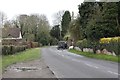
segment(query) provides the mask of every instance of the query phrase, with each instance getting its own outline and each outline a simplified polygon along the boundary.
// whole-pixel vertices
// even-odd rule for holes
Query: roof
[[[7,38],[11,37],[12,38],[18,38],[20,35],[20,28],[2,28],[2,38]]]

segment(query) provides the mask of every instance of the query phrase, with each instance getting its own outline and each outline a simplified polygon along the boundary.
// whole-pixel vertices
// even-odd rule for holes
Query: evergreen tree
[[[60,30],[59,25],[56,25],[51,29],[50,34],[52,37],[58,39],[56,40],[60,40]]]
[[[64,37],[67,32],[69,28],[69,24],[71,21],[71,16],[69,11],[65,11],[64,15],[62,17],[61,28],[62,26],[62,36]]]
[[[119,28],[118,17],[118,6],[116,2],[112,3],[114,2],[110,2],[108,3],[104,3],[103,6],[102,16],[103,20],[101,24],[102,24],[103,27],[104,25],[104,37],[109,37],[120,36]]]
[[[93,2],[86,2],[82,3],[82,4],[78,6],[80,18],[79,22],[80,20],[80,24],[82,28],[82,35],[85,39],[87,36],[86,35],[87,31],[86,33],[86,28],[87,24],[90,20],[91,19],[94,12],[95,7],[95,3]]]
[[[98,40],[103,37],[109,37],[120,36],[119,18],[118,17],[118,3],[114,2],[115,3],[111,2],[106,3],[104,2],[97,2],[89,3],[91,2],[86,2],[79,6],[80,22],[81,25],[83,30],[82,35],[83,33],[84,38],[87,38],[93,40]]]

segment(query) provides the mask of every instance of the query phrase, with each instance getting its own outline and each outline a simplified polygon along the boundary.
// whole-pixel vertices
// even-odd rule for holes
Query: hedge
[[[111,41],[114,42],[119,42],[120,41],[120,37],[112,37],[108,38],[102,38],[100,39],[100,43],[110,43]]]
[[[114,51],[116,55],[120,55],[119,53],[120,51],[120,42],[112,42],[112,41],[108,43],[101,43],[100,46],[101,49],[106,49],[110,52],[113,52]]]
[[[87,39],[81,40],[79,40],[76,45],[83,50],[83,48],[92,48],[95,54],[96,50],[100,49],[99,50],[107,49],[109,52],[115,52],[116,55],[120,55],[119,53],[120,51],[120,39],[119,37],[117,41],[116,38],[114,38],[110,40],[107,38],[106,40],[105,38],[100,41],[101,42],[97,41],[96,42],[85,40]],[[105,40],[105,41],[104,42],[104,40]],[[106,41],[107,40],[109,41]]]
[[[95,53],[98,48],[99,50],[99,42],[95,41],[97,42],[90,41],[85,39],[83,40],[79,40],[76,44],[83,52],[83,48],[92,48],[94,52]]]
[[[31,47],[34,48],[38,47],[39,45],[39,43],[37,42],[31,42]]]
[[[28,42],[22,42],[22,45],[27,45],[25,46],[29,49],[30,48],[35,48],[40,46],[38,42],[26,41]]]
[[[120,37],[113,37],[109,38],[101,38],[100,41],[100,45],[102,49],[104,48],[111,52],[113,52],[114,51],[116,55],[120,55],[119,53],[120,51]]]
[[[8,45],[3,45],[2,48],[2,55],[9,55],[17,53],[15,52],[20,52],[26,50],[26,46],[20,46]]]

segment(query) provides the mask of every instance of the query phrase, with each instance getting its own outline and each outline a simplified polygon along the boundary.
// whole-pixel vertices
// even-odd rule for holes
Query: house
[[[3,46],[5,44],[16,44],[22,41],[22,38],[20,28],[2,28],[2,42]]]

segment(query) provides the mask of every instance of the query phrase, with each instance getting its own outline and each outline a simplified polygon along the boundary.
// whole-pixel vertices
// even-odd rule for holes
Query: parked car
[[[67,43],[66,41],[59,41],[58,44],[57,50],[58,48],[58,50],[61,49],[67,49],[68,48]]]

